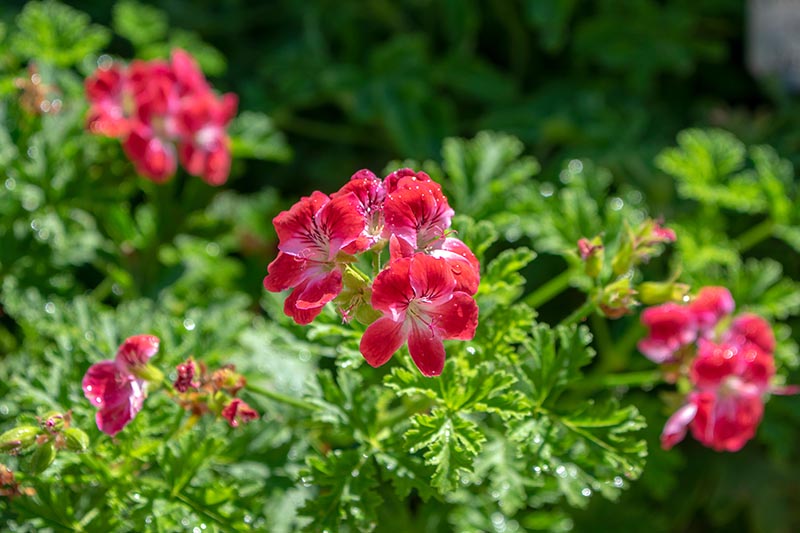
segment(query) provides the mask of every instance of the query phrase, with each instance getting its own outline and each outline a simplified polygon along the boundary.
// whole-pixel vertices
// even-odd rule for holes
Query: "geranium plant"
[[[588,159],[569,159],[548,180],[517,137],[485,131],[470,139],[446,138],[439,160],[389,161],[384,169],[329,171],[324,187],[298,180],[280,190],[269,181],[253,181],[244,158],[264,159],[263,173],[286,161],[292,153],[267,116],[247,110],[247,98],[219,92],[203,71],[215,51],[190,33],[173,43],[161,11],[127,1],[114,10],[113,29],[132,44],[133,60],[107,55],[111,33],[70,7],[50,1],[27,3],[0,54],[0,168],[6,176],[0,201],[0,349],[0,515],[9,530],[144,531],[564,531],[614,523],[606,508],[647,509],[664,499],[687,457],[711,463],[766,449],[771,457],[788,457],[786,412],[797,390],[787,373],[798,366],[797,347],[787,320],[800,312],[800,288],[759,245],[768,241],[800,249],[791,165],[766,146],[750,148],[722,130],[687,130],[654,161],[687,205],[654,208],[643,194]],[[737,219],[743,212],[754,219],[740,232]]]

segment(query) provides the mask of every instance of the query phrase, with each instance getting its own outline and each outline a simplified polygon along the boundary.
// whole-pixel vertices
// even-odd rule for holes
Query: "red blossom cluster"
[[[215,94],[191,55],[182,50],[174,50],[170,60],[134,61],[128,66],[110,62],[102,65],[84,83],[90,106],[87,127],[93,133],[122,139],[123,148],[139,173],[157,182],[166,181],[176,172],[178,159],[188,173],[200,177],[211,185],[221,185],[227,180],[231,163],[230,142],[226,129],[236,112],[238,101],[236,95],[229,93],[220,97]]]
[[[191,357],[176,367],[177,377],[173,384],[173,389],[178,393],[177,402],[194,416],[198,417],[207,414],[218,415],[227,420],[231,427],[237,427],[242,423],[246,423],[258,419],[260,415],[244,401],[236,396],[246,384],[246,380],[243,375],[236,373],[234,365],[226,365],[212,372],[208,370],[205,364],[195,362]]]
[[[361,353],[369,364],[376,367],[386,363],[406,341],[413,360],[424,376],[435,376],[441,373],[445,361],[444,339],[471,340],[477,326],[478,308],[473,298],[480,281],[479,262],[467,245],[449,234],[453,211],[439,186],[425,173],[402,168],[381,179],[368,170],[360,170],[338,191],[330,196],[319,192],[303,198],[289,210],[281,213],[273,220],[279,239],[278,256],[269,266],[264,282],[266,290],[277,292],[293,288],[284,305],[284,312],[299,324],[308,324],[316,318],[328,302],[335,301],[345,321],[353,317],[369,325],[360,343]],[[389,262],[376,273],[373,281],[354,267],[359,255],[370,252],[379,264],[381,251],[388,245]]]
[[[775,374],[774,352],[775,340],[769,323],[755,314],[743,313],[730,320],[735,304],[730,292],[725,287],[705,287],[686,305],[669,303],[649,308],[642,313],[642,321],[650,333],[638,345],[641,352],[656,363],[664,364],[674,378],[681,374],[686,376],[692,387],[683,406],[670,417],[661,435],[662,448],[669,449],[685,438],[688,429],[701,444],[719,451],[738,451],[753,437],[762,417],[766,395],[770,393],[795,393],[794,387],[778,388],[771,383]]]

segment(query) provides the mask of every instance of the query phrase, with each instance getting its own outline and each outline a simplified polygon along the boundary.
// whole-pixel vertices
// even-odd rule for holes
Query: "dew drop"
[[[111,66],[113,62],[111,55],[103,54],[98,57],[97,62],[98,67],[103,70],[108,70]]]
[[[619,197],[615,197],[610,200],[610,206],[612,210],[617,211],[621,210],[623,208],[624,204],[623,200]]]
[[[251,524],[253,520],[253,516],[247,514],[243,517],[243,521],[247,524]]]
[[[9,412],[9,407],[6,405],[0,405],[0,414],[5,415],[7,415]]]
[[[211,256],[215,256],[219,255],[220,251],[220,248],[218,244],[213,242],[209,242],[206,246],[206,253]]]
[[[190,331],[194,330],[196,326],[195,322],[191,319],[188,318],[183,321],[183,325],[186,330]]]
[[[33,158],[36,156],[37,152],[37,148],[35,146],[31,146],[27,149],[27,153],[28,157]]]
[[[360,473],[358,469],[355,469],[351,472],[351,476],[355,478],[359,476]]]
[[[475,347],[471,346],[467,346],[469,347],[466,347],[466,351],[470,354],[473,355],[477,352],[476,351]]]
[[[55,304],[52,302],[47,302],[44,307],[47,314],[52,314],[55,312],[56,308]]]
[[[623,480],[620,476],[616,476],[613,481],[614,486],[618,488],[621,488],[623,485]]]
[[[197,526],[196,526],[192,529],[193,533],[201,533],[201,528]]]
[[[585,497],[589,497],[592,495],[592,491],[590,488],[586,487],[581,490],[581,494]]]
[[[566,469],[563,465],[559,465],[556,469],[556,474],[561,477],[564,477],[566,474]]]
[[[568,164],[568,167],[569,171],[575,174],[581,173],[583,170],[583,164],[580,160],[576,159],[572,159]]]
[[[91,385],[87,385],[86,387],[86,391],[88,392],[92,392],[93,388]]]
[[[553,195],[555,190],[554,186],[550,183],[542,183],[540,186],[540,194],[545,198],[549,197]]]
[[[6,189],[10,191],[15,189],[16,187],[16,181],[12,178],[7,178],[4,183]]]

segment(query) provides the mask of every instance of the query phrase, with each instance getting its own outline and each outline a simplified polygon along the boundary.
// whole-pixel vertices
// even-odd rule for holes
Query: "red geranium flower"
[[[309,197],[304,197],[288,211],[281,212],[273,221],[280,241],[278,247],[280,251],[277,257],[268,267],[268,274],[263,281],[267,291],[278,292],[292,287],[296,288],[284,303],[284,312],[299,324],[308,324],[320,313],[324,305],[335,298],[342,291],[342,270],[345,262],[339,259],[340,251],[361,236],[364,226],[364,219],[358,210],[358,201],[354,194],[348,194],[332,199],[320,192],[315,192]]]
[[[360,341],[360,351],[370,365],[376,367],[386,363],[401,346],[407,342],[411,356],[419,370],[426,376],[436,376],[441,374],[445,359],[444,339],[470,340],[474,335],[478,317],[478,307],[472,297],[465,292],[456,290],[456,281],[446,261],[422,254],[416,254],[411,257],[397,259],[377,276],[373,285],[372,306],[384,315],[368,327]]]
[[[102,361],[91,366],[83,377],[82,386],[85,395],[94,406],[99,408],[96,417],[97,426],[102,431],[113,436],[124,428],[136,415],[141,410],[145,395],[145,379],[137,375],[137,370],[147,364],[148,360],[158,351],[159,338],[149,335],[139,335],[127,338],[119,348],[114,360]]]

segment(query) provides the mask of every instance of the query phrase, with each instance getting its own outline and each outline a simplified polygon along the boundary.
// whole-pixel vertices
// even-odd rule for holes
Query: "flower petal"
[[[378,367],[386,363],[403,344],[406,340],[408,334],[407,330],[408,328],[403,322],[395,321],[388,317],[383,317],[370,324],[364,333],[360,342],[360,350],[368,364],[374,367]]]
[[[342,248],[357,239],[363,231],[367,223],[361,212],[359,202],[354,193],[348,193],[332,199],[315,214],[315,224],[318,231],[328,242],[328,261],[332,261]]]
[[[323,277],[309,279],[302,291],[297,297],[297,308],[303,310],[321,307],[335,298],[342,291],[342,274],[340,270],[335,269]]]
[[[428,311],[429,316],[434,317],[433,325],[443,339],[471,340],[474,336],[478,321],[479,309],[477,304],[471,296],[463,292],[456,292],[448,302]]]
[[[446,238],[441,241],[441,248],[432,250],[430,255],[434,257],[444,259],[448,263],[456,281],[456,290],[463,291],[473,295],[477,292],[480,281],[480,263],[468,246],[458,239],[454,238]]]
[[[264,287],[271,292],[279,292],[291,287],[297,286],[302,280],[308,267],[309,261],[287,254],[283,252],[279,252],[277,257],[268,266],[268,275],[263,279]]]
[[[391,313],[395,319],[404,312],[408,302],[415,297],[410,281],[409,271],[411,262],[411,258],[403,258],[390,262],[386,268],[377,275],[373,283],[371,301],[373,307],[378,310]]]
[[[115,361],[105,360],[91,365],[84,376],[82,382],[82,387],[85,397],[96,407],[102,407],[105,402],[104,398],[108,395],[114,396],[120,388],[118,377],[120,373],[120,369]]]
[[[116,355],[116,360],[118,364],[128,368],[135,366],[147,364],[150,358],[158,352],[160,341],[158,337],[151,335],[138,335],[127,338],[120,346]]]
[[[694,418],[697,412],[697,406],[693,403],[688,403],[676,411],[668,420],[665,425],[660,438],[662,448],[668,450],[684,439],[689,425]]]
[[[413,327],[408,339],[409,352],[414,362],[423,375],[428,377],[432,377],[440,375],[443,369],[446,353],[441,339],[437,336],[428,328],[415,326]]]
[[[423,298],[432,303],[443,303],[450,299],[456,285],[455,279],[446,261],[420,253],[411,257],[410,272],[410,282],[415,294],[416,298]]]
[[[310,308],[300,309],[297,305],[298,297],[305,289],[305,284],[308,282],[304,282],[294,290],[287,298],[284,303],[284,311],[286,315],[292,318],[297,324],[304,325],[311,323],[321,312],[324,306],[320,306],[315,308]]]
[[[310,234],[313,222],[314,216],[329,200],[328,196],[316,190],[311,196],[302,198],[287,211],[283,211],[272,220],[280,242],[278,248],[285,253],[301,257],[309,257],[309,248],[317,246]]]

